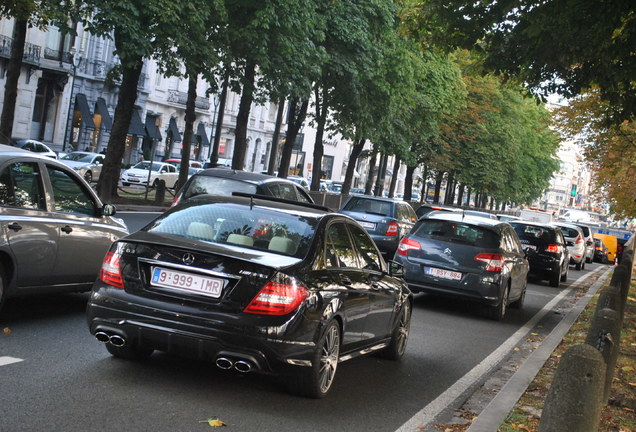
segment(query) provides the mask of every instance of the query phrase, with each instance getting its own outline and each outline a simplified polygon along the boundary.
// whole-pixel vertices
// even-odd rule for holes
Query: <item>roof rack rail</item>
[[[244,197],[249,198],[260,199],[277,202],[300,206],[329,212],[333,211],[327,207],[312,203],[305,202],[292,200],[268,195],[258,194],[253,194],[242,192],[232,192],[232,196]]]

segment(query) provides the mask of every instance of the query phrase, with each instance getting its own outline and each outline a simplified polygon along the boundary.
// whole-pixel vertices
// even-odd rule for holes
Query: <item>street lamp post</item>
[[[82,61],[82,54],[81,50],[78,56],[76,56],[76,52],[74,48],[71,48],[70,54],[71,54],[72,77],[71,86],[71,92],[69,101],[69,105],[67,115],[67,122],[62,150],[66,153],[67,143],[70,147],[70,141],[72,138],[72,133],[69,138],[69,129],[72,130],[73,124],[72,108],[74,104],[73,98],[74,94],[74,85],[77,69],[80,65]]]
[[[207,160],[210,161],[214,148],[215,132],[216,124],[217,108],[218,110],[220,99],[219,101],[218,95],[215,95],[213,103],[214,105],[213,119],[212,124],[212,128],[209,143],[209,148]]]

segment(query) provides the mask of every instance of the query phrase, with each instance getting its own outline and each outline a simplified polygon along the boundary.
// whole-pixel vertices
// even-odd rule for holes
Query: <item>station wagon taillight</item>
[[[285,315],[295,310],[307,297],[307,289],[303,286],[295,284],[275,282],[268,282],[259,292],[243,311],[247,313],[269,315]]]
[[[388,226],[385,236],[397,236],[398,234],[399,228],[397,222],[393,221],[391,221]]]
[[[549,252],[559,253],[561,250],[558,244],[548,244],[545,249],[548,253]]]
[[[404,237],[400,242],[398,246],[397,253],[403,256],[407,256],[410,250],[421,250],[421,244],[414,240]]]
[[[583,238],[579,235],[576,240],[575,243],[578,244],[583,243]]]
[[[101,281],[105,283],[121,289],[124,289],[122,274],[121,275],[120,260],[121,256],[119,252],[108,251],[105,256],[103,262],[99,277]]]
[[[504,258],[503,255],[494,253],[480,253],[474,257],[475,260],[480,261],[486,263],[486,271],[493,272],[498,272],[502,270],[504,262]]]

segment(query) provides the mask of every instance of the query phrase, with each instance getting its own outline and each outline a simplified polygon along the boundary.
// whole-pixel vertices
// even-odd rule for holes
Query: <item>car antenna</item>
[[[254,201],[253,202],[254,197],[252,196],[250,196],[250,210],[252,210],[253,209]]]
[[[465,209],[462,209],[462,221],[464,220],[465,214]]]

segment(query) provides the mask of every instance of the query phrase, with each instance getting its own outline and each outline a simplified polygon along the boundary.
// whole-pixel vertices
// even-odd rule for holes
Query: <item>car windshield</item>
[[[202,194],[224,195],[228,196],[235,192],[239,192],[253,194],[257,193],[257,188],[255,184],[225,178],[200,175],[193,177],[191,182],[188,186],[183,195],[183,199]]]
[[[526,241],[533,244],[538,243],[550,243],[554,242],[554,231],[548,228],[533,225],[517,224],[511,224],[513,228],[522,242]]]
[[[348,201],[343,210],[350,211],[374,214],[385,216],[392,216],[392,206],[390,202],[387,202],[378,200],[361,198],[353,198]]]
[[[561,231],[562,231],[564,236],[572,238],[577,237],[580,235],[579,231],[576,229],[563,226],[560,226]]]
[[[150,161],[142,161],[133,166],[133,168],[143,170],[148,170],[150,165]],[[154,162],[152,164],[152,171],[159,171],[163,165],[158,163]]]
[[[255,206],[251,207],[233,203],[190,203],[165,214],[143,230],[150,232],[168,234],[215,244],[225,244],[249,249],[266,251],[278,254],[302,258],[306,255],[314,235],[317,223],[315,219],[298,214],[283,213],[270,208]]]
[[[92,160],[92,155],[83,153],[69,153],[62,157],[63,160],[68,160],[82,162],[91,162]]]
[[[430,220],[421,220],[413,229],[413,235],[422,238],[428,238],[450,242],[467,244],[479,246],[486,248],[497,248],[499,244],[498,235],[492,231],[475,225],[459,222],[428,219]]]

